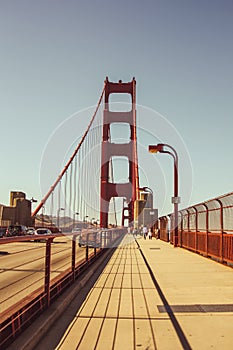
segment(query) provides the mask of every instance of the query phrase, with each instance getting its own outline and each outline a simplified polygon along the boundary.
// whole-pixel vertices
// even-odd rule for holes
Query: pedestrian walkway
[[[105,268],[80,307],[76,309],[75,315],[64,333],[60,332],[61,325],[69,312],[74,312],[75,300],[47,335],[40,343],[36,349],[83,350],[101,349],[127,350],[142,349],[153,350],[157,349],[162,350],[195,349],[199,350],[214,349],[231,350],[233,342],[233,269],[180,248],[175,248],[171,245],[156,239],[148,240],[138,237],[136,241],[128,234],[121,244],[115,251]]]
[[[179,349],[179,342],[167,315],[158,311],[157,306],[161,302],[146,265],[136,243],[128,237],[128,243],[126,238],[115,253],[80,309],[57,348],[58,349],[136,349],[155,349],[161,344],[166,345],[166,349],[174,349],[174,345]],[[167,338],[163,339],[166,334]]]

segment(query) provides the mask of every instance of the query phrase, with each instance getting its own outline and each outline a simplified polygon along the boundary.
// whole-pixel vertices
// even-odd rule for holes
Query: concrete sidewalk
[[[126,236],[120,247],[118,247],[100,276],[85,298],[81,306],[77,306],[78,295],[66,310],[61,318],[52,326],[50,331],[34,350],[51,349],[67,350],[78,349],[107,349],[128,350],[137,349],[160,349],[164,350],[175,349],[233,349],[233,269],[222,265],[198,255],[155,239],[145,240],[140,237],[136,241],[130,236]],[[60,330],[72,312],[73,316],[65,332]]]

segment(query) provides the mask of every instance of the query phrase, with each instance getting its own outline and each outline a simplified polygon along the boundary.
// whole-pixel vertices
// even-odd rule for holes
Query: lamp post
[[[148,225],[154,226],[154,221],[152,224],[151,216],[148,222],[148,219],[147,210],[150,210],[151,213],[153,208],[153,191],[150,187],[146,186],[139,188],[140,193],[145,195],[146,193],[146,197],[144,196],[143,195],[143,199],[145,202],[142,209],[139,210],[138,217],[140,213],[142,216],[142,225],[144,226],[150,224]],[[137,226],[140,225],[141,221],[140,219],[138,223],[137,221]]]
[[[37,203],[38,201],[32,197],[30,200],[31,203]]]
[[[139,188],[140,190],[147,191],[148,193],[148,191],[152,194],[153,194],[153,190],[149,187],[145,186],[146,187]]]
[[[57,226],[59,231],[59,221],[60,211],[64,211],[66,209],[62,208],[58,208],[57,213]]]
[[[42,227],[44,227],[44,215],[45,207],[43,204],[42,209]]]
[[[73,227],[74,229],[76,225],[74,224],[76,224],[75,219],[75,215],[77,215],[78,217],[79,213],[78,212],[74,212],[73,217]],[[77,218],[77,220],[78,220],[78,219]]]
[[[148,203],[151,208],[153,208],[153,191],[150,187],[144,186],[146,187],[140,187],[139,190],[142,191],[143,191],[148,194],[148,192],[151,196],[150,195],[150,199],[149,203]]]
[[[84,215],[83,221],[84,225],[84,229],[86,227],[87,228],[86,224],[85,226],[85,222],[87,222],[87,220],[86,220],[89,216],[87,214],[85,217]]]
[[[86,222],[86,218],[90,217],[87,215],[85,217],[84,215],[83,222]]]
[[[32,207],[33,203],[37,203],[37,200],[32,197],[29,201],[30,201],[30,215],[27,221],[28,222],[27,225],[34,226],[35,226],[35,216],[34,218],[31,214],[32,210]]]
[[[174,247],[178,247],[178,205],[180,202],[180,198],[178,195],[178,156],[176,150],[171,146],[167,144],[158,144],[156,145],[149,145],[149,149],[148,149],[150,153],[164,153],[168,154],[172,156],[174,161],[174,195],[172,198],[172,202],[174,205],[174,234],[173,241]],[[164,149],[165,148],[169,148],[171,151]]]

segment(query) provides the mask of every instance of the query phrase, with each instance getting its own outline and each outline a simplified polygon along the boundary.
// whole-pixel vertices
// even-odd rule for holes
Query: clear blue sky
[[[113,81],[130,81],[134,75],[137,82],[137,103],[158,111],[175,127],[183,139],[189,153],[193,169],[193,192],[190,203],[196,203],[233,190],[232,182],[233,166],[232,158],[233,144],[233,39],[233,0],[227,0],[117,0],[82,1],[40,0],[0,1],[0,63],[1,164],[0,203],[9,204],[9,190],[21,190],[26,192],[28,197],[41,198],[39,179],[40,162],[43,150],[50,136],[60,123],[79,110],[96,104],[106,76]]]

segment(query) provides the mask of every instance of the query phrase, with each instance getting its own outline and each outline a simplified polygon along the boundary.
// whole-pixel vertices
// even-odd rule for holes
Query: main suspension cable
[[[102,91],[96,108],[89,124],[81,140],[67,163],[63,169],[50,189],[41,201],[32,214],[32,217],[36,215],[44,205],[45,204],[47,200],[54,191],[58,184],[61,180],[64,175],[67,171],[70,165],[74,159],[79,150],[88,134],[89,131],[93,123],[101,103],[105,90],[106,84],[106,80]]]

